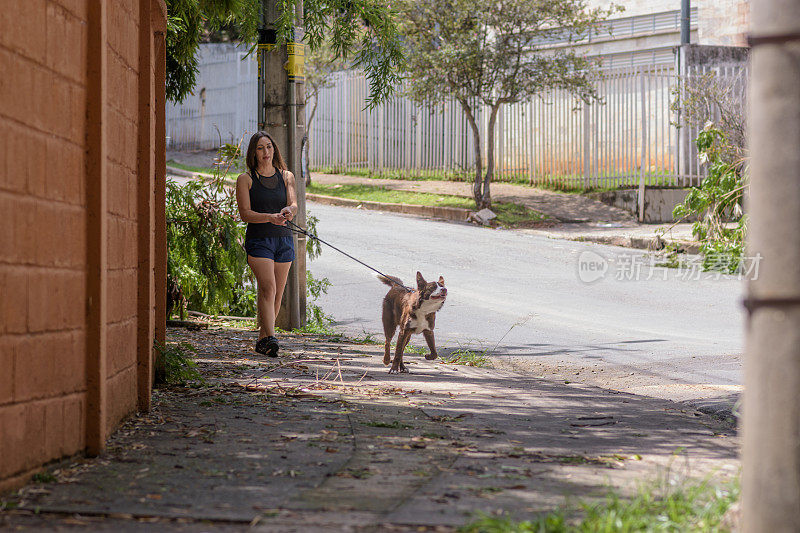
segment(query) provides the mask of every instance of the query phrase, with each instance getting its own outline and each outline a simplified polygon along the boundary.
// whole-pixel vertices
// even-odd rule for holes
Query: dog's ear
[[[419,270],[416,274],[416,279],[418,290],[422,290],[425,286],[426,282]]]
[[[444,279],[441,275],[438,280],[438,283],[443,286],[444,286],[445,282],[444,283]]]

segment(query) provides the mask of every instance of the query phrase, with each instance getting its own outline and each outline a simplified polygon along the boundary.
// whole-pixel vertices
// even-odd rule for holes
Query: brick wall
[[[87,191],[96,186],[87,170],[87,119],[88,53],[89,11],[104,0],[7,0],[0,11],[0,97],[0,490],[17,484],[46,461],[82,451],[87,445],[87,418],[92,412],[87,405],[87,341],[88,218]],[[104,417],[107,436],[117,423],[137,407],[137,394],[149,393],[149,384],[137,384],[137,366],[147,365],[153,333],[139,331],[143,324],[151,330],[155,313],[152,275],[140,275],[140,264],[152,272],[153,256],[142,258],[139,249],[152,250],[156,239],[150,222],[142,226],[141,212],[153,217],[154,195],[139,195],[142,180],[154,181],[155,121],[164,116],[152,107],[143,106],[140,92],[145,89],[154,103],[152,84],[159,66],[151,62],[140,77],[140,35],[152,35],[151,11],[155,5],[155,23],[163,22],[165,11],[163,0],[105,2],[107,53],[105,66],[106,158],[105,176],[107,241],[104,366],[106,371]],[[141,168],[149,169],[149,175],[140,175]],[[151,305],[139,306],[142,298]],[[143,156],[150,164],[141,166]],[[149,134],[138,135],[144,127]],[[140,14],[140,4],[148,7]]]

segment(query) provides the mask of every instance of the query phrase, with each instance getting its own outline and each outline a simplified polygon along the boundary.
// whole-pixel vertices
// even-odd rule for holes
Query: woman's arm
[[[293,173],[287,170],[283,172],[287,194],[287,206],[281,210],[280,214],[284,216],[286,220],[292,220],[298,211],[296,192],[295,179]]]
[[[286,219],[281,214],[275,213],[262,213],[251,210],[249,190],[252,184],[252,179],[248,174],[244,173],[237,178],[236,189],[236,194],[237,204],[241,220],[247,223],[271,223],[277,225],[285,225]]]

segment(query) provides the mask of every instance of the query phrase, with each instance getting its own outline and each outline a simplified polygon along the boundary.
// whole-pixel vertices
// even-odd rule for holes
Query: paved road
[[[692,272],[646,266],[643,252],[609,246],[552,239],[523,232],[502,231],[377,212],[310,204],[310,211],[320,219],[320,236],[388,274],[395,274],[410,284],[417,269],[430,279],[443,274],[449,291],[447,303],[437,316],[436,336],[442,353],[456,348],[491,349],[509,366],[535,373],[664,398],[683,400],[729,395],[740,391],[744,314],[739,303],[745,283],[730,276],[719,279],[682,279],[698,277]],[[382,334],[379,305],[386,288],[367,269],[327,247],[322,256],[311,263],[313,274],[329,278],[333,285],[320,304],[347,332]],[[582,281],[578,269],[579,262],[597,267],[608,266],[604,276],[590,283]],[[636,272],[632,265],[642,268],[638,280],[623,279]],[[413,337],[412,343],[424,347],[422,338]],[[584,280],[595,272],[584,266]]]

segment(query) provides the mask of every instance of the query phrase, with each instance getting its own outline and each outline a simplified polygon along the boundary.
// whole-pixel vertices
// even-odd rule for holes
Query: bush
[[[191,344],[185,342],[181,343],[168,343],[165,345],[156,342],[155,347],[158,360],[155,366],[155,384],[164,384],[183,385],[190,381],[202,381],[201,377],[196,364],[193,360],[193,355],[197,352]]]
[[[744,240],[746,229],[747,217],[743,215],[741,207],[744,191],[746,189],[743,160],[730,160],[731,151],[723,132],[710,123],[705,127],[696,140],[701,162],[707,165],[708,173],[701,186],[692,188],[683,202],[673,209],[673,218],[678,219],[697,214],[699,220],[693,224],[692,232],[701,243],[700,251],[703,256],[703,269],[735,274],[740,269],[744,252]],[[724,224],[729,220],[738,220],[736,226],[731,228]]]
[[[248,265],[244,244],[244,227],[239,223],[235,192],[226,181],[227,172],[236,162],[239,156],[239,145],[225,144],[222,149],[211,181],[195,180],[182,185],[171,180],[167,182],[166,206],[168,253],[168,311],[178,304],[182,317],[185,307],[206,313],[242,316],[256,316],[256,286]]]

